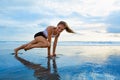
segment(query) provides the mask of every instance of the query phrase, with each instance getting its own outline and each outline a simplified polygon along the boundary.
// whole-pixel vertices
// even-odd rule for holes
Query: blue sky
[[[66,1],[62,0],[1,0],[0,3],[0,40],[3,41],[28,41],[32,40],[34,35],[36,32],[44,30],[47,26],[52,25],[56,26],[58,22],[62,20],[67,22],[68,24],[77,34],[71,34],[67,33],[64,31],[61,35],[59,40],[62,41],[120,41],[120,1],[118,0],[64,0]]]

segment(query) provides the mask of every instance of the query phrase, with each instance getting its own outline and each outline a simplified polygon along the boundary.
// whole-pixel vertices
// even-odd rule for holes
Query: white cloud
[[[49,12],[44,12],[45,11],[49,10],[54,11],[57,13],[55,14],[62,15],[60,14],[64,15],[67,15],[73,12],[78,12],[80,14],[84,15],[99,16],[105,16],[109,14],[111,12],[116,10],[120,10],[120,5],[117,3],[120,3],[120,1],[118,0],[81,0],[83,1],[77,0],[72,0],[60,1],[48,0],[50,1],[46,0],[39,0],[41,1],[35,0],[20,1],[18,0],[19,1],[12,0],[14,1],[14,5],[13,6],[11,5],[7,7],[7,4],[6,7],[10,9],[10,8],[13,9],[23,9],[28,10],[32,12],[41,13],[43,10],[43,14],[44,13],[48,14],[52,14]],[[18,6],[16,5],[15,4],[16,1],[16,4],[20,4]]]
[[[83,6],[82,4],[83,12],[81,13],[86,14],[94,16],[105,16],[109,15],[109,13],[115,10],[120,9],[118,5],[118,7],[116,6],[115,6],[114,2],[115,4],[115,0],[86,0],[88,1],[83,1]]]

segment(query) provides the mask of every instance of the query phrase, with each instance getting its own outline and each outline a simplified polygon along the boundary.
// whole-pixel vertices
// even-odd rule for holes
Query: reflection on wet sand
[[[20,57],[16,56],[15,57],[15,58],[27,67],[34,70],[34,76],[39,80],[60,80],[60,77],[57,71],[56,59],[54,58],[46,58],[48,59],[47,62],[47,68],[40,65],[41,64],[36,64],[26,60]],[[51,59],[53,63],[53,71],[51,71],[51,65],[50,67],[51,62],[50,64]]]

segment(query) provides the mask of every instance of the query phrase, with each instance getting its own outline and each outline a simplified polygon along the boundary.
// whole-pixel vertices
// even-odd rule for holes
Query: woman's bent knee
[[[48,41],[46,44],[46,47],[50,47],[50,43]]]

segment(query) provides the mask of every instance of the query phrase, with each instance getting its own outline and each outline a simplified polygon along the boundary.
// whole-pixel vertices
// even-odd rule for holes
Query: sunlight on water
[[[64,75],[66,75],[63,77],[69,80],[116,80],[120,79],[120,68],[119,70],[120,64],[120,46],[72,46],[68,47],[60,47],[59,51],[65,54],[62,54],[70,57],[68,58],[67,59],[67,61],[71,64],[65,63],[66,62],[66,59],[64,60],[63,60],[65,64],[68,64],[63,66],[72,66],[69,68],[70,67],[65,67],[64,70],[66,70]],[[75,71],[70,71],[73,70]],[[75,73],[77,74],[74,74]]]

